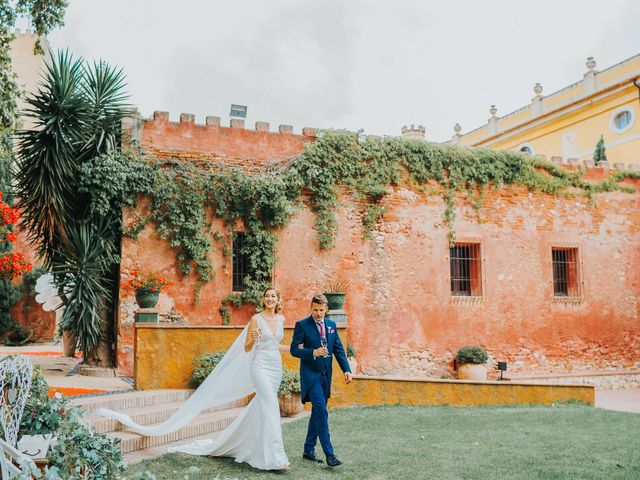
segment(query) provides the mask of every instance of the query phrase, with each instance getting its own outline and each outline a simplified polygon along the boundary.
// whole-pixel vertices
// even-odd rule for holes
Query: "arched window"
[[[630,129],[633,125],[635,120],[635,111],[630,107],[626,106],[620,108],[613,111],[610,118],[609,126],[611,130],[615,133],[620,134],[625,132]]]
[[[614,121],[616,128],[621,130],[624,129],[631,123],[632,117],[631,113],[628,111],[624,111],[620,113],[614,118]]]

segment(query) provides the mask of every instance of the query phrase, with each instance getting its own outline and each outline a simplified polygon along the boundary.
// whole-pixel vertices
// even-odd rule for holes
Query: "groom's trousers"
[[[329,379],[325,370],[320,376],[317,382],[311,387],[309,397],[312,404],[312,410],[309,422],[307,435],[304,447],[304,452],[313,452],[318,438],[326,456],[334,456],[334,451],[330,439],[328,424],[327,399],[329,392]]]

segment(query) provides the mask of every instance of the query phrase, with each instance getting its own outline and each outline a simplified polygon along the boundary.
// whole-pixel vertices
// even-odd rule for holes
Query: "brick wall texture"
[[[480,244],[482,295],[479,299],[451,296],[448,231],[443,222],[444,203],[439,195],[428,196],[400,187],[384,200],[389,209],[369,240],[363,237],[361,222],[363,206],[344,196],[338,211],[339,229],[336,248],[324,252],[318,249],[312,212],[302,208],[279,234],[278,261],[273,277],[284,298],[284,311],[289,325],[308,314],[310,296],[320,290],[325,276],[340,273],[350,282],[345,308],[348,318],[347,337],[357,351],[362,374],[444,378],[451,373],[453,356],[464,345],[481,345],[489,351],[492,360],[507,360],[510,372],[541,373],[640,368],[640,195],[617,192],[598,194],[593,205],[585,197],[559,197],[531,193],[524,188],[514,187],[488,191],[478,212],[461,195],[454,228],[458,241]],[[260,166],[282,161],[301,153],[304,144],[314,136],[221,127],[217,124],[172,123],[165,117],[143,122],[137,133],[142,152],[182,152],[182,158],[214,162],[218,157]],[[160,310],[175,309],[189,325],[220,325],[222,320],[218,310],[222,298],[231,291],[231,262],[217,247],[210,255],[217,276],[202,288],[199,304],[192,303],[196,278],[182,278],[176,269],[174,252],[166,241],[160,239],[153,228],[146,228],[137,240],[123,238],[121,272],[123,285],[131,269],[155,270],[169,276],[173,284],[161,294]],[[551,247],[578,248],[581,296],[571,301],[554,297]],[[132,374],[135,302],[132,291],[120,291],[117,360],[120,373]],[[249,306],[232,310],[234,325],[246,324],[253,311]],[[596,168],[588,173],[594,179],[606,177],[608,172]],[[214,228],[223,230],[222,222],[213,220]],[[146,203],[141,201],[137,213],[144,212]]]

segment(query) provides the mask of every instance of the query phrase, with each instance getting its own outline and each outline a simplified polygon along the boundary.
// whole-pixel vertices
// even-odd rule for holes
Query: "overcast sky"
[[[204,115],[219,115],[227,126],[230,103],[248,105],[247,125],[253,127],[255,121],[269,121],[273,130],[281,123],[293,125],[296,133],[303,127],[362,129],[368,134],[398,135],[403,124],[425,124],[428,140],[443,141],[450,139],[457,121],[466,133],[486,122],[490,105],[497,104],[499,117],[531,102],[535,82],[542,83],[546,95],[582,79],[587,56],[594,56],[600,70],[640,53],[640,4],[637,0],[521,1],[460,0],[448,2],[397,0],[284,0],[216,1],[71,0],[65,18],[66,26],[49,35],[52,48],[68,48],[74,53],[90,59],[102,58],[125,69],[131,100],[146,117],[156,110],[167,110],[176,121],[181,112],[196,114],[196,122],[204,122]]]

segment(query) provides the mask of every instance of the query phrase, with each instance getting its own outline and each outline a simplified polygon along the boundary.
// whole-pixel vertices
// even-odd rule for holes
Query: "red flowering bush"
[[[32,265],[25,260],[24,254],[11,252],[0,253],[0,277],[6,279],[12,279],[32,269]],[[8,243],[15,242],[17,238],[17,234],[11,231],[9,227],[17,222],[19,215],[19,211],[2,202],[2,192],[0,192],[0,242],[6,242]]]
[[[157,274],[153,272],[147,273],[142,273],[134,271],[130,274],[133,278],[128,281],[127,285],[137,291],[159,292],[162,287],[169,285],[169,283],[166,277],[161,277]]]

